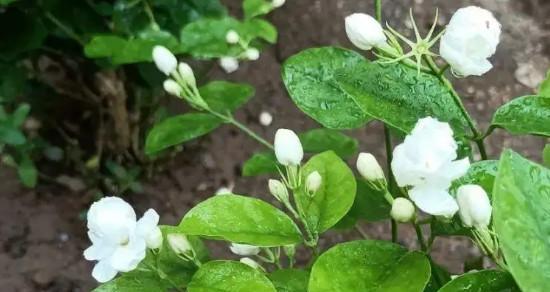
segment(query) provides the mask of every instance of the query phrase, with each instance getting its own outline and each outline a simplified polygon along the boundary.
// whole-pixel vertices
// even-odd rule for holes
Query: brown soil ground
[[[92,264],[83,259],[81,253],[88,244],[82,215],[94,195],[87,193],[70,193],[55,186],[41,186],[32,191],[20,187],[12,171],[0,167],[0,286],[2,291],[90,291],[96,284],[90,275]],[[543,0],[482,0],[476,1],[386,0],[384,14],[393,27],[410,28],[410,21],[406,20],[409,6],[413,8],[421,29],[429,28],[437,6],[441,11],[440,23],[444,24],[457,8],[475,4],[492,10],[503,25],[503,37],[494,61],[495,68],[483,78],[469,78],[457,81],[457,86],[468,107],[484,129],[487,125],[495,108],[514,97],[531,94],[550,64],[550,12],[550,2]],[[255,98],[236,116],[265,137],[272,137],[277,128],[284,127],[300,131],[317,127],[316,123],[299,111],[287,96],[280,79],[280,66],[282,61],[305,48],[329,45],[351,47],[344,33],[343,20],[346,15],[355,12],[372,12],[371,1],[347,0],[288,0],[287,4],[269,17],[280,31],[279,44],[266,50],[257,62],[243,64],[239,71],[227,77],[217,68],[209,73],[211,77],[252,83],[258,89]],[[227,125],[208,136],[188,144],[165,173],[160,173],[145,185],[145,193],[128,197],[140,214],[149,207],[155,208],[161,215],[161,224],[175,224],[193,206],[211,195],[221,186],[234,185],[235,192],[268,198],[266,177],[242,178],[239,174],[242,163],[261,146]],[[466,239],[453,238],[436,241],[433,253],[436,261],[447,267],[454,273],[461,273],[463,260],[480,254]],[[489,140],[489,153],[494,157],[505,147],[512,148],[533,159],[538,160],[545,141],[541,138],[527,137],[513,137],[498,129]],[[360,140],[360,149],[384,156],[382,131],[379,124],[373,123],[365,129],[349,132]],[[342,233],[331,233],[322,239],[323,246],[360,237],[354,230]],[[388,225],[380,224],[365,224],[368,235],[374,238],[389,238]],[[275,121],[268,127],[262,127],[258,122],[258,115],[263,109],[272,113]],[[401,243],[415,248],[411,230],[404,225],[400,233]],[[230,257],[223,244],[213,244],[213,256]],[[227,3],[237,14],[241,0],[228,1]]]

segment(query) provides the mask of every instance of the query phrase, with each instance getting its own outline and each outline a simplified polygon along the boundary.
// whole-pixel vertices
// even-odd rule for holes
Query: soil
[[[21,188],[12,170],[0,167],[0,285],[2,291],[88,291],[97,285],[90,275],[92,264],[83,259],[82,252],[88,245],[83,215],[94,194],[87,192],[72,193],[58,187],[45,184],[33,190]],[[384,16],[392,26],[403,29],[412,27],[407,19],[408,8],[412,7],[421,30],[427,30],[434,16],[436,6],[440,11],[440,24],[446,23],[457,8],[475,4],[492,10],[503,25],[502,41],[493,62],[495,68],[482,78],[468,78],[457,81],[457,86],[467,106],[482,128],[486,128],[495,108],[514,97],[531,94],[550,66],[550,18],[544,17],[550,13],[550,2],[543,0],[481,0],[477,1],[413,0],[385,0]],[[278,44],[267,49],[258,61],[243,64],[237,72],[228,76],[215,67],[208,75],[213,79],[224,79],[252,83],[256,88],[256,96],[246,107],[237,113],[237,117],[263,136],[271,139],[278,128],[285,127],[300,131],[317,127],[316,123],[297,109],[288,97],[279,77],[281,62],[293,54],[310,47],[333,45],[352,47],[345,37],[343,22],[345,16],[354,12],[372,12],[371,1],[347,0],[289,0],[286,5],[268,17],[279,29],[280,36]],[[266,177],[244,178],[239,175],[242,162],[262,147],[233,128],[225,125],[213,134],[187,144],[167,170],[144,183],[144,193],[126,197],[140,214],[148,208],[153,208],[161,213],[161,224],[175,224],[192,206],[212,195],[221,186],[234,186],[234,192],[262,197],[268,200]],[[478,256],[479,252],[464,238],[436,240],[433,252],[434,259],[453,273],[462,273],[464,260]],[[539,160],[545,141],[541,138],[521,136],[515,138],[498,129],[489,139],[488,152],[493,157],[505,147],[512,148],[532,159]],[[363,129],[348,132],[360,140],[360,150],[374,152],[381,160],[384,156],[381,124],[374,123]],[[325,247],[341,241],[361,238],[354,230],[341,233],[331,232],[320,241]],[[370,223],[363,226],[370,237],[389,239],[389,225],[381,223]],[[413,232],[405,226],[400,229],[400,243],[415,248]],[[258,118],[260,111],[269,111],[274,117],[274,122],[268,127],[259,125]],[[209,243],[213,248],[213,256],[230,257],[224,244]],[[240,0],[226,0],[233,13],[239,13]]]

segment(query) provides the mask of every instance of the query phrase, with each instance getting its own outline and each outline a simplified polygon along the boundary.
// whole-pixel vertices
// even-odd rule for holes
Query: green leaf
[[[22,132],[16,128],[15,128],[9,123],[5,121],[4,122],[0,122],[0,144],[4,143],[10,145],[21,145],[25,143],[26,142],[26,138]]]
[[[283,269],[281,270],[277,270],[269,275],[269,277],[278,292],[307,292],[307,288],[309,279],[309,272],[304,270],[296,269]]]
[[[529,134],[546,136],[550,136],[550,97],[534,96],[523,96],[515,99],[501,106],[494,114],[491,127],[501,127],[513,134]]]
[[[305,152],[312,153],[319,153],[330,150],[334,151],[339,156],[343,158],[347,158],[355,154],[358,149],[358,141],[335,130],[320,128],[322,129],[316,129],[300,134],[299,137]]]
[[[47,35],[47,31],[41,19],[35,15],[21,11],[12,7],[8,7],[2,14],[0,18],[0,27],[5,28],[0,31],[0,60],[9,61],[17,57],[24,53],[37,48],[41,46]]]
[[[550,170],[544,167],[529,161],[511,150],[507,150],[501,155],[498,174],[496,178],[493,194],[493,205],[494,211],[493,222],[509,271],[513,276],[520,288],[524,291],[550,291],[550,242],[547,237],[550,232],[550,223],[549,219],[550,209]]]
[[[145,152],[149,155],[165,149],[172,146],[188,141],[206,134],[212,131],[221,125],[222,121],[218,118],[209,114],[199,113],[190,113],[168,118],[155,125],[151,131],[147,135],[145,146]]]
[[[278,172],[277,167],[277,160],[273,152],[263,152],[259,153],[255,153],[251,158],[246,161],[243,165],[242,176],[254,176],[266,174],[272,174]]]
[[[461,186],[467,184],[474,184],[479,185],[486,191],[490,199],[492,196],[494,181],[498,171],[498,161],[494,160],[486,160],[472,163],[466,174],[460,178],[454,181],[450,189],[453,193]]]
[[[141,269],[139,265],[136,269],[130,272],[122,274],[113,280],[103,284],[92,291],[97,292],[140,292],[163,291],[167,291],[169,287],[161,282],[157,275],[152,270]]]
[[[0,5],[3,5],[4,6],[16,1],[19,1],[17,0],[0,0]]]
[[[305,214],[308,225],[311,229],[319,233],[324,232],[334,225],[345,216],[352,206],[355,198],[356,190],[356,182],[353,173],[344,161],[343,161],[333,151],[328,151],[314,156],[303,166],[302,171],[304,179],[312,172],[318,171],[322,178],[322,183],[319,189],[313,195],[307,194],[305,190],[294,194],[298,206],[299,212]]]
[[[549,70],[546,78],[541,84],[539,88],[539,95],[542,96],[546,97],[550,97],[550,70]]]
[[[225,292],[274,292],[276,291],[273,285],[263,273],[253,268],[241,263],[232,261],[212,261],[205,264],[197,271],[188,287],[188,292],[210,292],[214,291]]]
[[[208,105],[215,111],[220,112],[234,111],[243,105],[254,95],[255,91],[253,87],[247,84],[232,83],[225,81],[213,81],[199,88],[199,92]]]
[[[27,78],[24,70],[17,66],[10,64],[4,64],[0,63],[0,72],[11,72],[8,74],[3,74],[0,78],[0,103],[5,102],[13,101],[17,97],[22,94],[26,84]]]
[[[21,127],[24,122],[26,119],[31,109],[29,104],[25,103],[21,103],[13,113],[11,118],[12,126],[17,127]]]
[[[506,292],[519,291],[512,277],[506,272],[494,270],[484,270],[477,272],[469,272],[458,277],[449,282],[440,289],[439,292],[457,292],[461,291],[476,292],[484,292],[488,291],[495,292]]]
[[[23,185],[27,187],[32,188],[36,186],[38,177],[38,172],[34,163],[31,158],[28,154],[24,154],[21,159],[17,167],[18,176]]]
[[[272,44],[276,43],[278,35],[277,30],[275,26],[269,22],[263,19],[256,18],[254,19],[250,19],[243,22],[240,28],[240,32],[245,41],[249,42],[257,38],[263,39],[265,41]]]
[[[255,17],[267,14],[273,10],[274,8],[270,1],[262,0],[244,0],[243,5],[243,9],[245,18],[249,19]]]
[[[544,164],[548,167],[550,167],[550,144],[546,144],[546,145],[543,151],[543,160]]]
[[[390,214],[391,206],[384,197],[384,192],[373,188],[370,184],[366,183],[363,179],[357,179],[357,191],[354,202],[352,207],[346,215],[336,227],[345,229],[353,227],[357,222],[359,220],[364,220],[372,222],[388,219],[390,218]]]
[[[302,239],[301,233],[296,225],[285,213],[265,202],[254,198],[237,195],[222,195],[213,197],[197,205],[186,214],[179,226],[180,230],[185,234],[201,236],[260,246],[278,246],[301,243]]]
[[[342,70],[348,70],[366,61],[364,57],[355,52],[337,48],[326,47],[309,49],[291,57],[283,63],[282,79],[293,101],[302,111],[325,127],[333,129],[349,129],[361,127],[371,120],[370,116],[358,107],[354,98],[337,86],[335,79],[337,73]]]
[[[424,254],[417,252],[407,253],[406,249],[398,245],[382,241],[365,240],[349,242],[337,245],[321,255],[313,265],[309,285],[309,292],[356,292],[373,291],[398,292],[405,291],[410,292],[423,291],[430,278],[430,263]]]

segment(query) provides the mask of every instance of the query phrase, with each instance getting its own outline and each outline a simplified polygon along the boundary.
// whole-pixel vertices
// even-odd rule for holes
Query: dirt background
[[[88,291],[97,285],[90,275],[92,263],[85,261],[81,254],[88,245],[83,214],[94,195],[89,193],[70,193],[55,186],[43,185],[33,190],[21,188],[13,172],[0,166],[0,285],[2,291]],[[550,66],[550,17],[550,2],[545,0],[489,0],[471,1],[385,0],[384,17],[393,26],[403,30],[412,26],[407,19],[408,9],[412,7],[421,29],[428,30],[437,6],[441,13],[439,24],[445,24],[457,8],[469,5],[478,5],[493,11],[503,25],[503,37],[493,63],[495,68],[482,78],[468,78],[456,82],[468,108],[483,128],[487,127],[494,109],[512,98],[532,93]],[[317,127],[316,123],[299,111],[288,97],[280,79],[280,66],[282,61],[305,48],[330,45],[351,47],[344,33],[343,17],[354,12],[373,12],[370,0],[288,0],[286,5],[268,16],[279,30],[280,36],[278,44],[267,49],[258,61],[245,64],[235,73],[227,77],[217,67],[208,74],[212,77],[252,83],[257,91],[255,98],[243,109],[237,113],[237,117],[263,136],[271,139],[278,128],[285,127],[300,131]],[[148,208],[155,208],[161,215],[161,224],[175,224],[194,205],[212,195],[221,186],[235,186],[233,191],[268,198],[266,177],[244,178],[239,176],[242,163],[261,146],[229,126],[224,126],[212,134],[186,145],[167,171],[156,175],[151,181],[145,182],[145,193],[127,197],[140,215]],[[463,261],[479,254],[467,240],[456,238],[436,241],[433,252],[435,260],[450,269],[454,273],[461,273]],[[533,159],[538,160],[545,142],[542,138],[524,137],[513,137],[498,129],[489,139],[488,151],[493,158],[504,147],[512,148]],[[384,155],[382,130],[379,124],[373,123],[365,129],[349,132],[360,140],[360,150],[374,152],[382,159]],[[346,239],[361,238],[354,230],[342,233],[332,233],[322,239],[324,247]],[[388,225],[379,223],[363,226],[372,238],[389,238]],[[415,243],[410,229],[404,225],[401,229],[400,242],[414,248]],[[269,111],[275,118],[269,127],[259,125],[258,118],[260,111]],[[214,256],[231,257],[223,244],[212,244]],[[234,13],[239,14],[240,0],[225,0]]]

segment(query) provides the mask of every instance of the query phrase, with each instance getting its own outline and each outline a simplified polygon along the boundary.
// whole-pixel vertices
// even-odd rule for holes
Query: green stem
[[[147,15],[152,26],[155,30],[159,30],[160,29],[158,23],[157,23],[153,12],[148,0],[143,0],[144,10]]]
[[[369,239],[369,236],[368,235],[359,224],[358,222],[355,226],[356,231],[364,238],[362,239]]]
[[[386,156],[387,162],[389,186],[390,192],[387,192],[383,195],[390,205],[393,203],[393,196],[389,193],[394,191],[396,187],[395,179],[391,170],[391,162],[393,158],[392,146],[391,135],[389,127],[385,123],[384,125],[385,147],[386,152]],[[397,222],[393,219],[391,219],[392,242],[397,242],[398,238],[398,226]]]
[[[419,224],[413,223],[413,225],[415,229],[418,241],[420,245],[421,250],[426,253],[428,253],[428,249],[424,239],[423,233],[421,228]]]
[[[84,46],[85,44],[84,40],[78,35],[70,28],[64,24],[52,14],[48,11],[44,13],[46,17],[47,18],[66,34],[71,38],[78,42],[80,45]]]
[[[392,242],[395,243],[398,241],[398,226],[397,222],[393,219],[391,220],[392,234]]]
[[[487,156],[483,140],[477,139],[478,136],[479,138],[482,134],[477,128],[473,119],[468,112],[465,107],[460,97],[454,88],[452,84],[444,75],[444,71],[439,69],[437,65],[434,61],[430,56],[425,56],[425,60],[432,71],[437,77],[443,85],[447,87],[452,96],[455,103],[459,108],[462,114],[465,118],[474,136],[473,140],[477,145],[479,149],[482,160],[487,160]]]
[[[381,23],[382,21],[382,5],[381,0],[374,0],[375,10],[375,15],[377,20]]]

